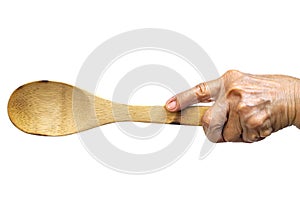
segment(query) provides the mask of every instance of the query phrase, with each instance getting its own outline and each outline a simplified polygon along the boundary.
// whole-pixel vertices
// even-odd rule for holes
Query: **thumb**
[[[192,88],[178,94],[169,99],[166,103],[166,109],[170,111],[171,112],[175,112],[183,109],[190,105],[201,102],[206,103],[204,102],[208,102],[215,101],[217,98],[219,93],[221,82],[220,78],[215,80],[201,83]]]

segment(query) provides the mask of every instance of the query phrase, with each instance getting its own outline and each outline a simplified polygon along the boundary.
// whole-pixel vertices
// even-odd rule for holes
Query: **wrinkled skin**
[[[202,118],[203,128],[209,140],[213,142],[253,142],[262,140],[273,133],[283,128],[291,125],[295,125],[300,129],[300,117],[297,111],[299,106],[300,80],[289,76],[279,75],[256,75],[248,74],[233,70],[230,70],[218,79],[204,83],[198,85],[169,99],[166,104],[166,108],[172,112],[178,111],[190,105],[200,102],[208,102],[215,101],[214,105],[208,110]]]

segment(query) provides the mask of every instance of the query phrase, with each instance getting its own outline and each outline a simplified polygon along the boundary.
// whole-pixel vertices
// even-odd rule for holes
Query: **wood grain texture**
[[[11,121],[15,126],[26,133],[49,136],[61,136],[79,132],[99,126],[111,123],[128,121],[154,123],[190,125],[201,126],[201,118],[205,112],[210,107],[201,107],[197,106],[189,107],[180,112],[173,113],[169,112],[162,106],[136,106],[121,104],[97,97],[85,91],[73,86],[64,83],[47,81],[39,81],[26,84],[20,87],[13,92],[8,103],[8,114]]]

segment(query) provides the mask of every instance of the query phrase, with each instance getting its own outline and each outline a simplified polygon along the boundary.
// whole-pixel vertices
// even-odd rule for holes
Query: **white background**
[[[299,58],[300,46],[299,6],[297,1],[249,1],[245,4],[241,1],[173,1],[116,1],[110,0],[105,3],[98,1],[53,1],[46,3],[39,1],[9,1],[0,3],[0,110],[1,131],[0,136],[0,199],[123,199],[223,199],[252,199],[256,198],[299,199],[300,159],[300,131],[293,127],[285,129],[260,142],[252,144],[219,144],[205,160],[198,160],[201,145],[205,138],[201,126],[193,144],[186,154],[175,164],[159,172],[145,175],[129,175],[116,172],[103,166],[93,159],[83,148],[77,135],[57,138],[39,137],[25,134],[17,129],[10,123],[6,109],[8,99],[13,90],[24,83],[44,79],[54,80],[74,84],[82,64],[88,55],[100,44],[114,35],[134,29],[143,28],[161,28],[168,29],[184,34],[202,46],[212,59],[221,74],[230,68],[252,73],[278,73],[300,77],[300,62]],[[196,84],[199,80],[190,80]]]

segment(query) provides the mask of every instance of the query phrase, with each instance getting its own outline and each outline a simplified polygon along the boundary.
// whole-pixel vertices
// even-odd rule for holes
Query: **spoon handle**
[[[209,107],[199,106],[192,106],[178,112],[170,112],[166,110],[164,106],[135,106],[129,105],[123,106],[114,104],[112,107],[112,113],[116,121],[129,121],[140,122],[153,123],[170,124],[187,125],[200,126],[202,125],[201,120],[202,117]]]

